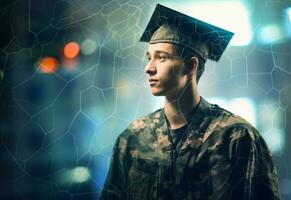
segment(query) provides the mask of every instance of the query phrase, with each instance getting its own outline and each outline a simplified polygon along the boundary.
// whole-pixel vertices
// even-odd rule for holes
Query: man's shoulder
[[[208,129],[208,131],[211,131],[219,129],[224,133],[230,136],[230,137],[234,137],[235,134],[236,136],[237,137],[242,137],[247,134],[250,138],[254,139],[256,138],[260,138],[260,135],[257,129],[248,121],[242,117],[233,113],[232,112],[220,107],[220,106],[214,104],[214,105],[210,106],[212,107],[212,116],[212,120]]]
[[[203,120],[202,121],[206,122],[206,124],[216,127],[226,127],[231,126],[237,124],[245,124],[243,125],[252,127],[252,125],[246,120],[240,116],[235,114],[230,111],[223,108],[216,104],[213,104],[201,97],[201,101],[199,105],[196,113],[194,113],[193,118],[202,118]],[[198,121],[194,119],[193,121],[195,122]]]
[[[241,125],[248,127],[253,127],[249,121],[238,115],[233,113],[232,112],[221,107],[215,104],[210,105],[212,109],[211,116],[214,122],[220,122],[226,126],[230,126]]]

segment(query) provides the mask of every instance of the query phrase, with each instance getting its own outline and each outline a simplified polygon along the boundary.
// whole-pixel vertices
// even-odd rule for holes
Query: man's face
[[[183,60],[178,54],[177,56],[175,45],[168,43],[157,43],[155,44],[149,44],[149,47],[147,53],[148,62],[144,70],[149,76],[149,83],[151,88],[152,94],[156,96],[177,97],[181,93],[185,86],[187,81],[187,76]]]

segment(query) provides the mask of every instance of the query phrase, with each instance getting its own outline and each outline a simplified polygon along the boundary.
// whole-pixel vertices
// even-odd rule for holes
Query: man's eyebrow
[[[155,52],[154,50],[154,54],[159,54],[163,53],[169,56],[174,56],[174,55],[165,51],[160,50],[156,50]],[[148,50],[146,53],[147,56],[150,56],[150,54]]]
[[[173,56],[173,55],[165,51],[159,50],[155,51],[156,55],[157,54],[163,53],[169,56]]]

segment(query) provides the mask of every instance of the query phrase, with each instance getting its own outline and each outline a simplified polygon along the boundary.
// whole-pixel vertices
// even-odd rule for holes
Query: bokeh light
[[[284,131],[282,129],[272,128],[268,129],[270,130],[266,130],[266,132],[263,132],[261,133],[265,140],[268,146],[272,152],[273,154],[277,154],[281,153],[282,150],[284,146],[284,139],[285,139],[284,135]]]
[[[282,33],[280,29],[277,25],[267,25],[263,27],[262,27],[259,32],[259,36],[258,40],[263,43],[266,44],[270,44],[276,42],[282,38]]]
[[[75,42],[69,42],[69,43],[65,45],[64,50],[64,56],[67,58],[74,58],[79,54],[80,48],[79,44]]]
[[[81,52],[85,55],[90,55],[96,51],[96,42],[94,40],[90,39],[85,39],[81,44]]]
[[[261,132],[267,143],[269,147],[274,154],[278,154],[281,153],[285,146],[286,139],[284,138],[286,137],[284,127],[283,110],[275,103],[271,101],[267,101],[264,105],[260,107],[258,114],[261,124]]]
[[[89,170],[87,167],[79,166],[74,168],[68,169],[63,169],[56,173],[55,176],[57,183],[61,185],[69,185],[73,183],[82,183],[88,181],[91,177],[91,175]]]
[[[74,168],[71,172],[71,175],[73,179],[73,182],[82,183],[82,182],[86,182],[90,177],[90,172],[87,167],[78,167]]]
[[[56,58],[52,57],[43,57],[45,58],[41,58],[38,65],[39,70],[44,73],[53,73],[57,70],[58,64],[58,60],[57,62]]]
[[[285,9],[284,13],[285,17],[284,19],[285,19],[284,23],[287,34],[287,38],[288,36],[290,39],[291,35],[291,7],[287,7],[289,8]]]
[[[214,97],[210,98],[207,98],[207,100],[211,103],[217,104],[217,105],[230,111],[237,115],[241,116],[242,117],[252,124],[254,126],[258,125],[257,124],[255,116],[256,112],[254,103],[250,98],[246,97],[235,98],[233,99],[228,100],[224,98]]]
[[[231,45],[236,46],[246,46],[251,42],[252,38],[252,34],[251,27],[248,10],[244,3],[239,1],[215,1],[211,0],[209,1],[198,1],[196,2],[190,1],[183,3],[177,2],[179,3],[170,3],[167,5],[171,5],[172,8],[175,8],[189,15],[215,25],[226,29],[231,31],[235,33],[230,43]]]
[[[290,25],[291,25],[291,8],[290,6],[287,10],[287,13]]]

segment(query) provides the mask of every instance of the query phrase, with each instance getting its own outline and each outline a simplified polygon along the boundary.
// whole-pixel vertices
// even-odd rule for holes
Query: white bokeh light
[[[88,168],[86,167],[77,167],[73,169],[72,168],[71,173],[72,181],[78,183],[80,183],[88,181],[90,177],[90,172]]]
[[[255,106],[252,100],[246,97],[239,98],[235,98],[230,100],[227,100],[223,98],[219,98],[215,97],[213,98],[208,98],[207,100],[212,103],[216,104],[223,108],[232,112],[233,113],[242,117],[252,124],[254,126],[258,125],[257,124],[255,115],[256,111],[255,110]]]
[[[259,37],[258,39],[261,43],[266,44],[270,44],[276,42],[281,39],[283,38],[282,33],[282,32],[278,26],[276,25],[267,25],[263,27],[262,27],[259,32]]]
[[[90,55],[96,51],[96,44],[94,40],[90,39],[85,39],[81,44],[81,52],[85,55]]]
[[[267,131],[262,133],[263,136],[265,140],[272,152],[276,154],[281,153],[282,149],[284,145],[284,134],[283,130],[276,128],[272,128],[268,130]]]
[[[198,1],[200,2],[186,2],[182,4],[180,3],[169,3],[170,6],[186,14],[204,21],[220,27],[231,31],[235,33],[235,34],[230,43],[231,45],[236,46],[244,46],[249,44],[252,39],[252,35],[250,22],[249,15],[248,11],[246,7],[242,2],[238,1],[202,1],[204,2]]]
[[[287,13],[289,20],[290,26],[291,24],[291,7],[290,7],[288,8],[287,9]]]

